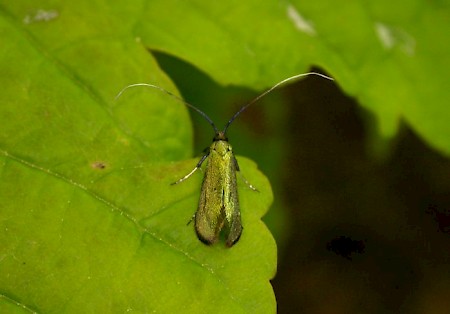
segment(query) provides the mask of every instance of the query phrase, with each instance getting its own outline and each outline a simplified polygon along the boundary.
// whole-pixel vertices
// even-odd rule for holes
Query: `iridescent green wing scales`
[[[236,243],[239,239],[241,235],[242,231],[242,227],[240,214],[240,210],[237,187],[236,172],[238,169],[237,161],[234,156],[230,150],[230,159],[228,163],[229,170],[225,172],[228,175],[225,178],[224,194],[225,198],[224,204],[225,208],[225,216],[226,220],[225,224],[228,232],[227,237],[226,244],[229,248]]]
[[[223,161],[221,156],[211,148],[205,169],[198,209],[195,216],[195,229],[200,240],[207,244],[213,244],[218,240],[220,231],[224,225],[223,194],[223,187],[224,183],[223,176]]]

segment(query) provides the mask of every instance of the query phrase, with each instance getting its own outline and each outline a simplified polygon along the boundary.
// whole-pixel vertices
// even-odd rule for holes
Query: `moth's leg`
[[[205,153],[201,158],[194,169],[189,173],[182,178],[175,182],[171,183],[171,185],[179,184],[180,183],[184,181],[190,177],[194,172],[200,168],[202,164],[209,155],[209,148],[208,148],[204,151]]]
[[[234,161],[236,169],[237,173],[238,172],[242,179],[249,188],[254,191],[258,192],[260,191],[251,184],[246,179],[240,171],[240,169],[236,158],[233,156]]]
[[[186,225],[188,225],[195,219],[196,215],[196,213],[193,214],[193,215]]]

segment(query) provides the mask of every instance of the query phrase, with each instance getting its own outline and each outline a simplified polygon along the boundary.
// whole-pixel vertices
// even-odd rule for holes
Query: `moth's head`
[[[213,139],[213,142],[220,141],[224,141],[228,142],[228,139],[225,133],[226,132],[220,131],[216,133]]]

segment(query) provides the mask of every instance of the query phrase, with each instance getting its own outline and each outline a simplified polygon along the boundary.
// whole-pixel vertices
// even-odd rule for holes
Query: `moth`
[[[195,229],[198,238],[204,243],[209,245],[216,243],[219,239],[221,232],[223,232],[226,239],[226,246],[231,247],[239,241],[243,230],[238,194],[236,173],[240,171],[237,159],[233,153],[232,147],[229,143],[227,133],[228,128],[239,115],[251,105],[284,83],[309,75],[314,75],[331,80],[333,79],[320,73],[312,72],[307,72],[289,77],[279,82],[240,108],[228,121],[223,130],[219,130],[211,119],[201,110],[170,92],[156,85],[145,83],[141,83],[129,85],[123,89],[116,97],[117,100],[126,89],[139,86],[150,87],[161,91],[181,102],[201,115],[212,127],[215,134],[211,146],[205,150],[203,155],[193,170],[182,178],[171,184],[178,184],[186,180],[200,168],[206,160],[206,164],[197,212],[193,217]],[[257,190],[244,179],[248,186],[253,190]]]
[[[232,151],[232,147],[229,143],[225,131],[216,131],[211,147],[205,149],[205,153],[192,171],[187,175],[173,184],[177,184],[185,180],[201,167],[202,163],[207,159],[207,164],[205,169],[198,208],[193,218],[195,221],[195,228],[198,238],[206,244],[212,244],[218,241],[220,231],[225,230],[226,234],[226,245],[229,247],[233,246],[240,238],[242,231],[241,217],[238,194],[236,172],[240,170],[237,160]],[[256,191],[250,184],[249,187]]]

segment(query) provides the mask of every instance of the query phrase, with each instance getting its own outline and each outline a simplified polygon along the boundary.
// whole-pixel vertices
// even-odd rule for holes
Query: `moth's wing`
[[[231,154],[230,158],[228,175],[225,178],[226,183],[224,186],[224,196],[225,200],[224,202],[225,210],[226,226],[228,230],[226,245],[229,247],[233,246],[239,239],[241,235],[243,228],[241,222],[240,209],[238,195],[237,183],[236,176],[236,172],[239,169],[236,158]]]
[[[203,242],[207,244],[213,244],[218,240],[220,231],[222,228],[224,223],[223,198],[223,175],[221,172],[223,169],[223,164],[221,159],[213,150],[208,157],[207,165],[205,171],[201,192],[198,209],[195,215],[195,227],[198,238]]]

